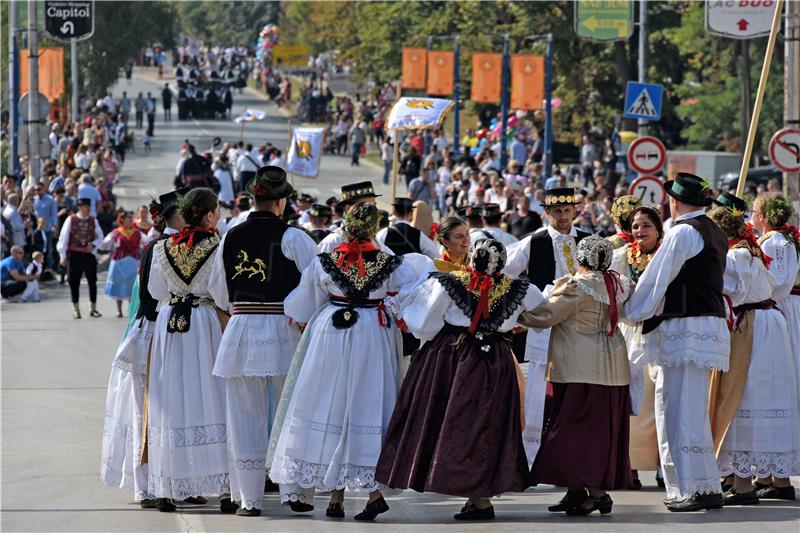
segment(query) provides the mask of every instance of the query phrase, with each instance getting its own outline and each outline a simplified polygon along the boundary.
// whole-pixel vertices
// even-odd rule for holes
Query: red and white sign
[[[645,205],[654,206],[663,204],[666,200],[666,193],[661,179],[653,176],[643,176],[633,181],[629,188],[629,194],[639,197]]]
[[[772,138],[770,142],[769,149],[770,159],[777,168],[785,172],[792,173],[800,172],[800,129],[786,128],[777,132]]]
[[[640,174],[652,174],[658,172],[663,168],[666,161],[666,150],[661,141],[654,137],[646,136],[637,138],[629,145],[627,153],[628,162],[633,169]]]
[[[381,102],[386,103],[393,103],[397,98],[397,93],[395,88],[392,83],[387,83],[382,89],[379,97]]]
[[[710,34],[735,39],[748,39],[769,34],[777,2],[776,0],[707,0],[705,15],[706,29]]]

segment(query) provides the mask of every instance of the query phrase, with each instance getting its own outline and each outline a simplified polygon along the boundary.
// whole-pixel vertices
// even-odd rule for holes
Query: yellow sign
[[[273,58],[273,65],[276,67],[304,67],[308,65],[308,60],[310,53],[310,48],[306,45],[275,45],[272,52]]]

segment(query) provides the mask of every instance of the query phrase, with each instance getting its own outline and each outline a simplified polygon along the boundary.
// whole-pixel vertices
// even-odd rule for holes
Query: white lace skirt
[[[398,349],[394,325],[387,327],[380,326],[376,309],[358,309],[359,319],[351,328],[339,330],[333,327],[330,316],[339,308],[331,306],[322,310],[311,326],[309,345],[288,406],[270,470],[270,478],[277,483],[308,489],[330,490],[341,489],[373,491],[378,488],[374,475],[383,437],[391,417],[399,387]]]
[[[128,330],[125,338],[119,347],[113,364],[127,371],[142,375],[146,374],[146,370],[147,354],[150,347],[155,327],[155,322],[142,317],[131,324]]]
[[[783,313],[788,325],[790,339],[795,366],[797,383],[800,387],[800,296],[796,295],[790,295],[777,303],[778,307]]]
[[[213,307],[201,306],[192,310],[190,331],[183,333],[168,333],[167,328],[171,307],[162,308],[157,319],[151,355],[148,409],[148,488],[155,496],[179,500],[202,495],[216,495],[229,492],[224,379],[212,375],[217,350],[222,333],[218,317]]]
[[[754,340],[744,393],[717,458],[722,475],[735,474],[741,477],[763,477],[774,476],[784,478],[800,474],[800,406],[798,402],[798,389],[794,369],[795,362],[790,350],[790,342],[786,321],[779,310],[755,310]]]
[[[286,375],[293,355],[301,336],[299,328],[289,317],[282,315],[250,315],[245,314],[231,316],[221,341],[214,369],[214,375],[227,378],[247,376],[262,377]]]

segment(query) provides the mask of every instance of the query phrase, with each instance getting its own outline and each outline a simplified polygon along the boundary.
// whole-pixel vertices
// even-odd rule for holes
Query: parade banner
[[[426,89],[426,50],[422,48],[403,48],[402,57],[402,69],[401,88],[414,89]]]
[[[386,126],[386,130],[423,129],[440,128],[446,114],[454,105],[453,100],[419,97],[401,97],[391,110]]]
[[[471,99],[473,102],[496,103],[500,103],[501,99],[502,55],[493,53],[475,53],[472,57],[472,80]]]
[[[323,144],[324,128],[309,128],[301,127],[294,129],[293,135],[287,156],[287,164],[286,169],[288,173],[310,178],[315,178],[318,176]]]
[[[453,94],[454,80],[454,53],[446,51],[432,51],[428,53],[428,62],[427,93],[432,96],[448,96]]]
[[[535,55],[520,54],[511,56],[511,107],[516,109],[529,110],[534,110],[543,108],[545,68],[544,57]]]
[[[43,94],[52,102],[60,98],[64,93],[65,88],[64,75],[64,48],[58,47],[44,47],[39,49],[38,65],[39,77],[39,92]],[[20,89],[19,94],[23,94],[29,91],[29,86],[28,81],[29,77],[28,70],[28,49],[21,49],[19,53],[20,79]]]
[[[263,120],[266,115],[263,111],[252,109],[246,109],[241,116],[235,118],[234,120],[237,124],[241,124],[246,122],[250,122],[256,120]]]

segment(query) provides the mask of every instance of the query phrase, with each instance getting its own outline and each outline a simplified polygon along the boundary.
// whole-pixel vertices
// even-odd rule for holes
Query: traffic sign
[[[629,194],[637,196],[646,205],[654,206],[663,204],[666,199],[666,194],[662,180],[654,176],[643,176],[633,181],[629,188]]]
[[[770,159],[777,168],[785,172],[792,173],[800,172],[800,129],[788,128],[784,128],[776,133],[772,138],[770,142],[769,149]]]
[[[705,22],[708,33],[719,36],[737,39],[748,39],[769,34],[777,2],[773,0],[706,0]]]
[[[628,39],[633,33],[633,2],[625,0],[621,1],[599,0],[582,0],[574,3],[574,27],[576,35],[581,38],[604,42]]]
[[[44,1],[45,7],[45,31],[55,39],[63,41],[78,41],[90,38],[94,32],[94,1]]]
[[[624,116],[630,118],[637,118],[651,120],[659,120],[661,115],[661,111],[663,96],[663,86],[659,84],[642,83],[629,81],[626,86],[626,96],[625,101]]]
[[[661,141],[654,137],[647,136],[637,138],[628,146],[627,156],[629,164],[636,172],[646,175],[656,173],[662,169],[666,160],[666,150]]]
[[[379,98],[382,103],[390,103],[394,102],[397,98],[397,92],[393,84],[390,82],[385,85],[381,91]]]
[[[309,61],[310,49],[308,45],[284,45],[275,45],[272,50],[273,65],[278,68],[283,67],[306,67]]]
[[[38,95],[38,103],[37,108],[38,112],[38,116],[32,117],[28,117],[30,92],[27,92],[23,94],[18,103],[18,113],[25,122],[41,122],[46,120],[50,113],[51,106],[47,97],[43,94],[39,92]]]

